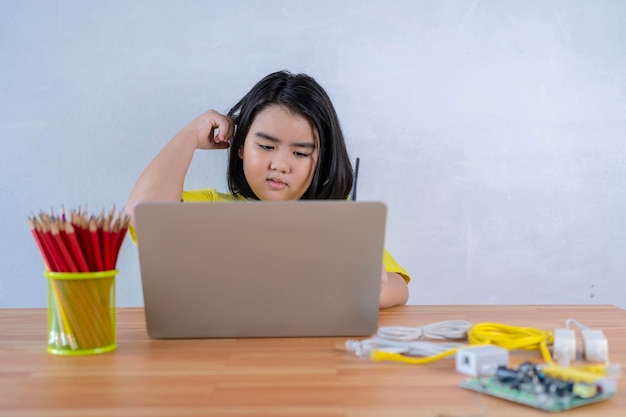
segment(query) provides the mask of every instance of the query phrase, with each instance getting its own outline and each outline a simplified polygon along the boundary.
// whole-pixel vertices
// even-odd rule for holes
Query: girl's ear
[[[239,147],[238,151],[238,155],[243,161],[243,155],[244,149],[243,145]]]

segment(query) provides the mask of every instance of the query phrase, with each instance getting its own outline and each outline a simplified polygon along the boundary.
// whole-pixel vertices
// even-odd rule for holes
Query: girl
[[[259,81],[225,116],[212,109],[203,113],[177,133],[148,165],[133,188],[126,207],[133,227],[133,208],[142,201],[209,201],[329,199],[344,200],[348,198],[353,182],[352,168],[335,109],[323,88],[311,76],[280,71],[269,75]],[[225,149],[229,148],[228,183],[230,193],[221,193],[211,189],[183,191],[184,180],[196,149]],[[385,250],[381,278],[380,308],[402,305],[407,301],[409,276]],[[131,235],[135,241],[134,231],[131,226]]]

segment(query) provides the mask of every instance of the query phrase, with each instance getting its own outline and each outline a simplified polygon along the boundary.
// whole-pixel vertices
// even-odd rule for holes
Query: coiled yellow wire
[[[539,350],[545,362],[552,363],[552,358],[547,346],[552,344],[554,339],[551,332],[528,327],[513,326],[504,324],[492,323],[487,322],[474,325],[468,332],[468,340],[471,345],[491,344],[499,346],[509,350]]]

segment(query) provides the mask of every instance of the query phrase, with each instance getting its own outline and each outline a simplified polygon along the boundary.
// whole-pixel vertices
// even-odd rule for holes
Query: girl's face
[[[259,112],[251,125],[243,146],[239,148],[238,155],[243,161],[244,175],[254,194],[261,200],[271,201],[290,200],[297,200],[301,198],[311,183],[317,163],[319,150],[319,140],[317,132],[306,118],[291,112],[279,105],[271,105]]]

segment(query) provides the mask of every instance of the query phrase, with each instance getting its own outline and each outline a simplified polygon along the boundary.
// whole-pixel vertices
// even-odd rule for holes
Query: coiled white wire
[[[359,341],[355,340],[346,340],[346,349],[351,352],[360,357],[369,357],[372,351],[377,350],[393,353],[399,353],[412,356],[432,356],[463,345],[460,343],[436,343],[424,341],[397,341],[381,338],[377,336],[373,336],[372,338]]]
[[[394,353],[400,353],[412,356],[432,356],[465,345],[461,343],[436,343],[425,341],[419,341],[419,339],[438,339],[467,340],[467,333],[473,324],[463,320],[451,320],[431,324],[420,327],[392,326],[384,326],[379,329],[376,335],[364,340],[347,340],[345,346],[347,350],[360,357],[368,357],[372,351],[377,350]]]
[[[377,335],[384,338],[395,340],[402,340],[406,341],[422,339],[441,339],[466,340],[468,331],[474,324],[464,320],[450,320],[434,323],[420,327],[392,326],[386,326],[382,327],[378,330]]]

